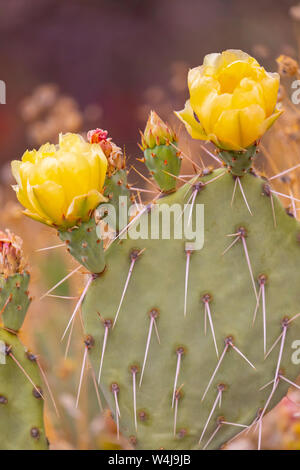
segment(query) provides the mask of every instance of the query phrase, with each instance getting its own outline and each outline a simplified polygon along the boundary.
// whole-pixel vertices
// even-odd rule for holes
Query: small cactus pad
[[[1,435],[0,444],[0,450],[46,450],[48,446],[43,423],[43,402],[41,384],[37,365],[34,356],[26,351],[18,339],[17,336],[0,328],[0,342],[1,350],[0,373],[0,431]],[[31,379],[32,384],[18,365],[17,365],[16,360]]]
[[[127,180],[127,173],[125,169],[121,169],[110,175],[107,175],[105,180],[104,187],[104,196],[107,197],[109,204],[112,204],[114,206],[116,213],[116,227],[113,222],[109,220],[109,215],[106,219],[106,221],[114,230],[119,231],[119,218],[120,210],[119,203],[123,204],[127,202],[128,208],[130,204],[130,191],[128,187]],[[125,227],[127,223],[127,219],[123,221]],[[127,214],[128,210],[123,213]],[[120,199],[121,196],[124,199]]]
[[[242,176],[252,167],[253,163],[253,159],[256,153],[257,149],[257,145],[253,145],[243,151],[231,151],[221,150],[218,154],[233,175],[238,176]]]
[[[179,175],[181,166],[181,159],[179,155],[179,151],[171,144],[159,145],[152,148],[147,148],[144,150],[145,164],[153,177],[163,192],[170,192],[175,190],[176,186],[176,179],[175,177]]]
[[[65,231],[59,231],[59,235],[62,241],[66,243],[71,254],[77,261],[93,273],[99,273],[103,271],[105,267],[103,244],[103,241],[98,238],[94,216],[87,222],[81,223],[80,225]]]
[[[194,193],[194,204],[204,204],[204,247],[197,251],[186,251],[185,239],[130,239],[114,242],[106,252],[107,269],[92,281],[82,306],[85,333],[94,337],[94,345],[89,352],[97,378],[102,361],[100,383],[122,432],[134,438],[138,449],[181,449],[218,448],[243,429],[227,423],[250,425],[262,410],[269,411],[286,393],[289,385],[283,378],[294,381],[299,373],[299,367],[293,359],[295,343],[300,337],[300,317],[293,318],[300,310],[300,224],[286,213],[279,200],[271,193],[264,180],[251,174],[245,175],[240,181],[253,215],[249,213],[241,192],[237,188],[232,206],[231,201],[236,181],[232,175],[221,169],[201,178],[203,185],[187,184],[174,193],[158,200],[157,204],[180,204],[181,208]],[[259,389],[276,377],[274,393],[268,401],[274,385]],[[151,210],[139,217],[139,224],[148,217],[150,223]],[[276,345],[265,359],[265,354],[277,339]],[[134,383],[136,391],[136,414],[134,402]],[[195,227],[195,206],[192,221]],[[106,337],[106,347],[102,348]]]
[[[30,277],[28,273],[24,272],[25,273],[18,273],[7,277],[3,276],[0,277],[0,312],[3,308],[2,317],[4,326],[9,329],[16,331],[20,329],[23,323],[30,301],[28,290],[29,279]]]

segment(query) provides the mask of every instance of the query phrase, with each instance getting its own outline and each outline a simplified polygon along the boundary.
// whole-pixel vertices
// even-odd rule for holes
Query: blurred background
[[[0,79],[6,83],[6,104],[0,105],[0,230],[8,227],[23,237],[32,275],[31,289],[34,299],[23,330],[23,338],[39,355],[57,402],[60,420],[56,415],[50,399],[46,400],[47,433],[53,449],[97,449],[131,447],[126,441],[117,442],[109,412],[101,413],[91,371],[86,370],[79,408],[75,407],[77,388],[84,349],[80,325],[76,325],[68,353],[65,359],[66,344],[60,343],[60,337],[81,290],[83,275],[75,274],[55,290],[54,295],[63,296],[39,298],[75,267],[62,248],[44,251],[35,251],[59,243],[54,231],[23,217],[12,190],[9,160],[20,158],[25,150],[49,141],[56,143],[59,132],[85,132],[94,127],[106,128],[115,142],[125,150],[130,163],[140,168],[135,158],[141,157],[138,147],[139,129],[143,129],[150,109],[155,109],[162,118],[168,120],[179,134],[181,149],[210,163],[197,142],[192,142],[173,115],[173,110],[182,108],[187,96],[186,74],[189,68],[201,64],[205,54],[231,48],[241,49],[252,55],[270,71],[280,70],[283,85],[279,97],[287,111],[264,139],[258,165],[266,174],[271,175],[300,162],[300,110],[290,102],[290,82],[299,77],[298,61],[300,41],[300,9],[293,0],[263,0],[247,2],[231,0],[0,0]],[[292,389],[289,394],[265,420],[263,428],[263,449],[300,449],[300,395]],[[300,181],[296,175],[276,180],[277,187],[300,197]],[[249,432],[229,444],[229,448],[255,449],[257,445],[257,435]],[[297,208],[286,207],[297,215]]]

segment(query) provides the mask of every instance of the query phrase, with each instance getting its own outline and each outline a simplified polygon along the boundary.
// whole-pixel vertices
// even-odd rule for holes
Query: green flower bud
[[[151,111],[143,134],[141,134],[142,146],[142,150],[149,148],[153,148],[160,145],[168,145],[172,142],[177,141],[177,137],[170,127],[153,111]]]

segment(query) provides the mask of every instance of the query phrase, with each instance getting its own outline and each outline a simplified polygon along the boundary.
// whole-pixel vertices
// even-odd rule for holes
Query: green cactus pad
[[[103,244],[102,240],[99,239],[97,233],[95,219],[93,217],[87,222],[81,223],[80,225],[71,229],[64,231],[59,231],[59,238],[66,243],[69,251],[74,258],[91,272],[94,273],[99,273],[103,271],[105,267]]]
[[[232,207],[231,202],[235,181],[232,175],[226,173],[221,177],[203,187],[197,192],[195,203],[204,204],[205,218],[205,240],[203,249],[191,253],[188,280],[186,317],[184,313],[185,286],[187,259],[184,240],[126,240],[114,242],[106,253],[107,268],[102,275],[94,279],[83,302],[83,316],[86,334],[92,335],[95,341],[94,347],[89,351],[95,371],[98,375],[104,335],[107,330],[107,341],[100,383],[112,410],[116,410],[115,395],[119,401],[121,430],[135,442],[138,449],[196,449],[205,447],[213,433],[219,430],[206,448],[218,448],[243,429],[224,422],[249,425],[254,421],[259,410],[265,407],[273,385],[259,389],[274,378],[278,361],[281,338],[265,360],[264,353],[262,294],[254,326],[252,322],[257,302],[246,258],[244,241],[248,252],[257,293],[263,282],[266,310],[267,351],[283,331],[286,331],[280,368],[282,376],[294,381],[300,370],[299,364],[292,360],[296,340],[300,340],[300,317],[290,322],[286,330],[282,323],[285,317],[291,318],[300,311],[300,224],[287,214],[278,199],[268,191],[265,181],[250,174],[245,175],[241,180],[253,217],[249,212],[238,188]],[[206,336],[204,330],[204,304],[206,300],[209,304],[219,354],[223,358],[203,401],[202,398],[218,362],[208,317]],[[158,204],[186,203],[196,186],[186,185],[178,191],[159,200]],[[153,312],[160,339],[160,345],[155,333],[154,322],[141,388],[139,384],[149,329]],[[286,393],[289,385],[281,378],[267,409],[273,408]],[[134,423],[133,392],[133,375],[136,374],[137,432]],[[221,406],[216,406],[199,445],[199,440],[219,392],[222,396]],[[115,326],[111,326],[118,309],[130,267],[132,271]],[[177,392],[172,409],[172,402],[175,373],[180,355]],[[204,184],[226,170],[222,169],[200,179]],[[222,255],[227,246],[235,240],[235,233],[243,234],[227,252]],[[174,410],[177,402],[177,422],[174,436]],[[238,352],[239,351],[256,367],[255,371]],[[151,217],[149,213],[144,213],[139,220]],[[272,201],[276,218],[276,229],[272,212]],[[102,322],[97,312],[105,319],[112,322]]]
[[[160,188],[164,192],[170,192],[175,190],[176,186],[176,178],[170,175],[178,176],[180,172],[181,164],[181,159],[178,155],[178,151],[173,145],[169,144],[170,145],[162,145],[156,146],[152,148],[146,148],[144,151],[145,163],[148,169]]]
[[[16,335],[2,329],[0,329],[1,362],[0,365],[0,427],[1,431],[0,450],[46,450],[48,446],[43,423],[43,400],[38,392],[42,392],[40,379],[37,365],[34,356],[26,351],[18,339]],[[36,390],[9,354],[4,356],[3,351],[4,345],[21,365],[37,388]],[[5,363],[2,362],[5,357]]]
[[[8,277],[0,276],[0,311],[3,309],[2,317],[4,326],[9,329],[17,331],[21,328],[30,302],[30,299],[28,294],[29,274],[25,272],[21,274],[15,274]]]
[[[218,154],[233,175],[238,176],[242,176],[251,168],[253,163],[253,159],[256,153],[257,147],[256,144],[249,147],[244,151],[231,151],[221,150]]]
[[[114,222],[110,221],[109,214],[106,219],[107,223],[115,230],[118,232],[120,228],[119,223],[119,219],[120,209],[119,205],[120,197],[126,198],[128,208],[130,204],[130,191],[127,184],[127,170],[123,169],[116,171],[115,173],[110,176],[107,175],[105,180],[104,187],[104,196],[108,198],[108,202],[113,205],[116,211],[116,226],[114,226]],[[125,227],[127,224],[127,219],[122,222]],[[125,214],[129,213],[125,210]],[[124,200],[121,202],[124,203]]]

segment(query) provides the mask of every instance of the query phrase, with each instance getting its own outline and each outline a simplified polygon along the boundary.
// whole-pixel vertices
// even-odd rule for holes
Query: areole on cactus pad
[[[203,169],[176,191],[176,186],[182,157],[175,134],[152,112],[142,138],[145,163],[159,188],[153,200],[128,225],[126,239],[120,235],[127,231],[114,227],[115,237],[108,248],[104,249],[93,219],[78,222],[71,228],[59,230],[72,255],[91,272],[74,314],[82,302],[83,323],[89,346],[87,350],[103,393],[114,414],[119,432],[123,432],[137,449],[187,449],[218,448],[239,432],[256,425],[261,429],[262,418],[284,395],[300,372],[294,352],[300,336],[300,224],[287,213],[267,180],[256,175],[252,165],[259,139],[281,112],[275,108],[279,81],[277,75],[267,73],[254,59],[240,51],[226,51],[205,57],[204,65],[190,72],[189,83],[191,98],[179,115],[192,137],[213,141],[218,147],[218,155],[225,165],[215,171]],[[110,158],[116,154],[104,131],[97,130],[89,134],[90,142],[101,147],[108,160],[106,195],[115,204],[125,181],[115,184],[114,176],[125,168],[116,164],[110,172]],[[204,206],[204,246],[200,249],[193,249],[185,237],[174,237],[174,226],[181,224],[188,210],[189,225],[195,227],[198,204]],[[163,238],[159,219],[151,217],[155,208],[163,206],[172,209],[179,206],[179,216],[170,217],[170,239]],[[156,233],[155,237],[136,238],[137,225],[148,226],[148,234]],[[93,239],[86,237],[89,232],[93,232]]]

